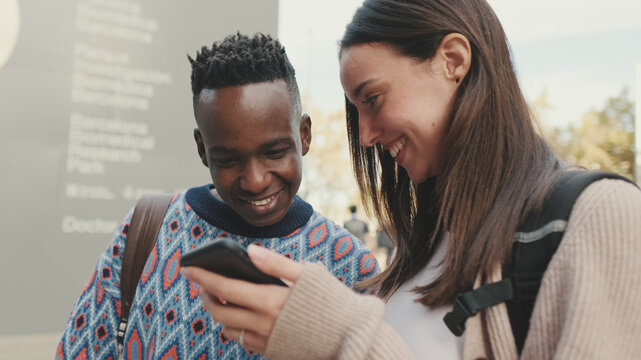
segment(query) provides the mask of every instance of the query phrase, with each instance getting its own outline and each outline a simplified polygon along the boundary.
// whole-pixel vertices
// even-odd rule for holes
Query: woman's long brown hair
[[[462,34],[469,40],[472,50],[471,66],[457,93],[444,141],[445,153],[439,175],[420,184],[413,184],[408,175],[380,145],[366,149],[359,144],[358,113],[355,107],[346,100],[348,136],[354,171],[365,207],[395,238],[396,254],[391,263],[381,274],[361,285],[377,287],[382,298],[389,297],[399,286],[422,270],[434,254],[445,232],[449,233],[449,243],[440,274],[433,282],[417,288],[421,303],[427,306],[436,306],[448,303],[458,294],[470,289],[478,275],[486,277],[498,266],[509,262],[514,234],[519,223],[540,204],[561,170],[559,160],[537,131],[529,108],[519,87],[506,37],[499,21],[490,6],[483,0],[367,0],[356,12],[340,44],[341,50],[360,43],[382,42],[393,46],[400,54],[421,60],[432,58],[444,36],[454,32]]]

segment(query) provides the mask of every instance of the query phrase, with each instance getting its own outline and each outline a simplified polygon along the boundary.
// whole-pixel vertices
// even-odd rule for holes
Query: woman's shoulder
[[[574,207],[570,219],[570,223],[578,217],[593,215],[602,215],[606,217],[612,217],[618,214],[626,214],[637,217],[641,215],[641,190],[633,184],[626,181],[613,179],[603,179],[593,183],[585,189],[579,197]]]
[[[641,233],[641,190],[633,184],[622,180],[604,179],[595,182],[587,187],[578,198],[571,213],[563,242],[579,242],[587,238],[593,238],[595,242],[605,241],[609,242],[616,238],[620,240],[638,238]]]
[[[628,329],[638,329],[641,312],[637,294],[641,294],[641,279],[638,275],[641,271],[641,217],[641,190],[632,184],[622,180],[604,179],[595,182],[585,188],[575,203],[562,240],[543,277],[532,316],[528,338],[523,351],[524,357],[543,358],[557,357],[562,358],[588,356],[593,354],[600,359],[612,354],[617,358],[628,358],[633,354],[638,354],[638,344],[633,342],[634,332]]]

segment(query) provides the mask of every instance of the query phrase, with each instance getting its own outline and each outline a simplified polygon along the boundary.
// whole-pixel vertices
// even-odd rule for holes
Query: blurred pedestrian
[[[382,252],[385,258],[385,265],[387,266],[391,259],[393,252],[394,245],[389,235],[383,228],[379,226],[376,233],[377,243],[377,251]]]
[[[368,226],[367,222],[364,221],[358,218],[357,213],[357,208],[354,204],[349,207],[350,215],[350,219],[344,223],[344,227],[355,236],[361,240],[361,241],[366,242],[366,236],[369,232]]]

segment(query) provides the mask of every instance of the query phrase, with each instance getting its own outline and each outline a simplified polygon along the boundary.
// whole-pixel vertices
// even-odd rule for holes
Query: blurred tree
[[[570,162],[589,169],[601,169],[614,172],[634,180],[634,103],[628,98],[628,89],[623,89],[619,95],[608,99],[603,109],[590,111],[584,114],[579,125],[571,125],[564,129],[557,128],[549,131],[551,139],[556,151]],[[537,109],[537,103],[532,105]]]
[[[312,141],[309,153],[304,159],[305,163],[304,167],[305,171],[300,194],[323,214],[340,222],[343,217],[347,216],[347,209],[350,204],[360,204],[360,199],[352,170],[347,141],[347,136],[344,109],[330,113],[326,113],[314,108],[310,113],[312,121]]]

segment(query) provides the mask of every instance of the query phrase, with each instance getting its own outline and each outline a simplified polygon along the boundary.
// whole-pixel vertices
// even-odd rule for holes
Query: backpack
[[[603,179],[612,179],[623,180],[634,184],[631,180],[619,175],[603,171],[590,171],[575,170],[564,173],[546,199],[540,211],[527,219],[518,227],[512,251],[512,265],[503,269],[503,280],[482,286],[476,289],[460,294],[455,298],[452,311],[446,314],[444,320],[449,329],[457,336],[461,336],[465,329],[465,320],[486,308],[505,302],[518,353],[521,353],[529,330],[530,320],[543,275],[562,239],[573,205],[584,189],[594,182]]]
[[[121,319],[117,333],[117,348],[118,358],[121,358],[129,313],[138,283],[148,257],[154,246],[168,207],[173,197],[171,194],[150,194],[142,196],[134,208],[131,221],[127,231],[127,238],[123,256],[120,279],[121,301]]]

